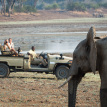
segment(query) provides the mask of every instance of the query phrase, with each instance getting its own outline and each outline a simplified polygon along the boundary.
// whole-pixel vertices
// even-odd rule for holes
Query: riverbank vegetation
[[[85,0],[74,0],[76,1],[72,0],[29,0],[31,1],[27,0],[0,0],[0,6],[1,14],[6,15],[6,12],[8,12],[9,16],[15,12],[24,12],[26,13],[37,12],[37,10],[55,10],[57,9],[71,11],[86,11],[90,9],[106,8],[107,10],[107,1],[105,0],[89,0],[91,1]]]

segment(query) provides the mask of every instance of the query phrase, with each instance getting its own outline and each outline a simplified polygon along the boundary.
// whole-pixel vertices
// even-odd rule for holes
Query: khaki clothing
[[[33,59],[37,57],[37,53],[36,55],[35,51],[31,50],[28,52],[32,55]]]
[[[4,45],[5,49],[5,51],[10,51],[10,50],[7,45]]]
[[[42,58],[33,58],[35,59],[31,61],[31,64],[35,64],[39,65],[41,62],[45,67],[47,65],[46,61]]]
[[[37,58],[37,53],[36,55],[35,51],[31,50],[28,52],[32,55],[31,58],[31,64],[38,65],[41,63],[45,66],[47,65],[46,61],[42,58]]]

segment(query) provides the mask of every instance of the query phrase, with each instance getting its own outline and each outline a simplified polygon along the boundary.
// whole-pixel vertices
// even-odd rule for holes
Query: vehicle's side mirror
[[[61,58],[62,58],[62,56],[64,55],[60,54]]]
[[[63,56],[63,54],[60,54],[60,59],[64,59]]]

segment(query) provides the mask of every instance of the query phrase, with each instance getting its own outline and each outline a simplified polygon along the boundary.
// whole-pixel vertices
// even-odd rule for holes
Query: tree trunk
[[[14,13],[13,12],[14,4],[15,4],[15,0],[7,0],[8,8],[8,15],[10,18],[10,14]]]
[[[34,7],[36,7],[37,3],[38,0],[34,0]]]
[[[11,11],[13,15],[14,6],[15,2],[15,1],[16,0],[13,0],[13,3],[11,5]]]
[[[23,8],[23,0],[20,0],[19,3],[19,7],[22,8]]]
[[[3,12],[5,17],[6,9],[6,0],[1,0],[2,7],[1,14],[2,14]]]

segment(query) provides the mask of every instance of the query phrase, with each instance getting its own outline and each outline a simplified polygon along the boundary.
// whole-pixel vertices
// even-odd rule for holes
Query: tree
[[[34,0],[34,7],[36,7],[37,3],[38,0]]]
[[[9,16],[10,18],[10,14],[14,13],[13,12],[14,5],[16,0],[7,0],[7,2],[8,8],[7,8]]]
[[[5,16],[6,10],[6,0],[1,0],[2,7],[1,11],[1,15],[3,12]]]
[[[20,8],[24,7],[23,6],[23,2],[27,1],[25,0],[17,0],[18,2],[19,9]]]
[[[70,3],[74,1],[75,0],[68,0],[68,3]]]

